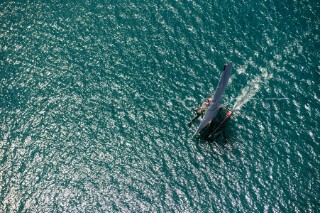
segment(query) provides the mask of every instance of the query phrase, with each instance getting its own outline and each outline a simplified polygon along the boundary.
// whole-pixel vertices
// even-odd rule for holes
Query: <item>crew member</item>
[[[197,113],[196,111],[197,115],[203,115],[204,111],[205,112],[212,101],[209,99],[205,101],[200,108],[198,106],[197,111]]]

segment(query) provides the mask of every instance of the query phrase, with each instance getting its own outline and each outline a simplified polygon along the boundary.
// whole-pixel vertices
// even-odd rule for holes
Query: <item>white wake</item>
[[[233,106],[233,110],[236,111],[240,111],[243,106],[248,102],[259,92],[261,85],[265,84],[271,77],[272,79],[272,74],[269,74],[265,68],[261,68],[260,70],[262,71],[261,75],[257,76],[253,79],[248,82],[247,86],[242,89],[240,94],[237,98],[236,96],[236,100]]]

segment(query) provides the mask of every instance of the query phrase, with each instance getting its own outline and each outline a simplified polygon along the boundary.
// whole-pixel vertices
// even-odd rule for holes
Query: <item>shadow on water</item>
[[[230,117],[221,125],[221,123],[225,118],[225,117],[229,110],[221,107],[216,117],[212,123],[206,128],[202,131],[201,131],[200,135],[195,138],[196,141],[198,145],[208,147],[206,148],[213,149],[216,153],[217,151],[220,153],[228,150],[230,151],[234,149],[234,145],[237,140],[237,135],[234,120],[232,116]]]

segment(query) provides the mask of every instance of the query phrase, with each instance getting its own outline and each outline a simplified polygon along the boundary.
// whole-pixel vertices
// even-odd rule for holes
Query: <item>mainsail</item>
[[[228,81],[230,77],[232,69],[232,62],[231,62],[225,66],[218,85],[214,94],[211,99],[212,102],[211,103],[208,108],[208,109],[195,134],[197,134],[209,124],[216,116],[218,112],[221,100],[222,100],[222,96],[225,90],[228,83]]]

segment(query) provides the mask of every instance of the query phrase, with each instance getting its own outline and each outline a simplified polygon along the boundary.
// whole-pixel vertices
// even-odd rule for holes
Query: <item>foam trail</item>
[[[242,89],[241,93],[236,99],[236,101],[233,107],[233,110],[240,110],[246,103],[252,99],[259,90],[260,88],[259,82],[261,82],[260,78],[258,77],[257,77],[249,83],[246,87]]]
[[[260,86],[272,77],[272,75],[268,74],[266,69],[261,69],[262,71],[262,75],[258,76],[256,76],[253,80],[249,81],[247,86],[246,87],[242,89],[241,93],[236,99],[236,101],[233,107],[233,110],[239,111],[243,106],[253,98],[260,89]]]

